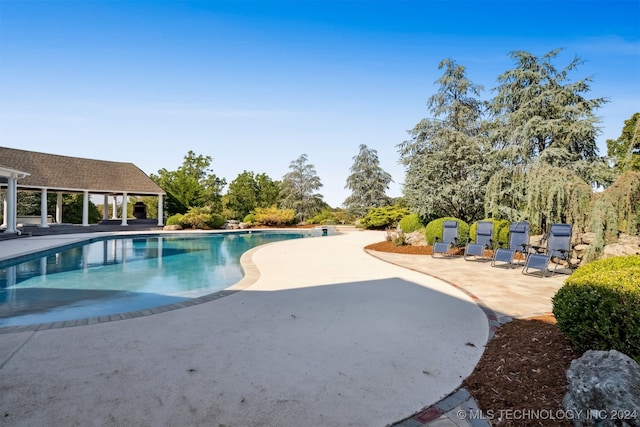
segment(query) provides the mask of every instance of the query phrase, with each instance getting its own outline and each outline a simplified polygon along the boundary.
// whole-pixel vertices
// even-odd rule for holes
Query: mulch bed
[[[484,412],[493,414],[492,425],[497,426],[572,426],[571,422],[563,416],[562,400],[567,392],[566,372],[572,360],[580,357],[580,353],[572,349],[571,345],[559,330],[552,315],[527,319],[516,319],[502,326],[487,345],[481,359],[471,375],[462,384],[471,394]],[[501,414],[503,419],[497,419]]]

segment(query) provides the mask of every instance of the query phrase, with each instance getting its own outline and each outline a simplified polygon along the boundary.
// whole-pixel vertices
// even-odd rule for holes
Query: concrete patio
[[[426,256],[367,253],[362,247],[385,239],[383,232],[351,230],[337,236],[279,242],[256,248],[243,256],[246,278],[227,291],[228,296],[193,306],[140,317],[85,326],[18,332],[0,329],[0,407],[5,425],[142,425],[385,426],[409,416],[453,393],[478,362],[490,333],[490,307],[500,318],[521,317],[550,311],[550,298],[565,278],[561,276],[543,279],[523,276],[520,271],[492,268],[487,264]],[[88,238],[87,234],[16,239],[0,242],[0,258]]]

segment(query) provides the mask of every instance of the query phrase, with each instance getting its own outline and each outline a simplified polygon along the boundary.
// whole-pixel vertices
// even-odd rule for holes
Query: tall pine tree
[[[359,217],[364,216],[370,208],[380,207],[389,205],[391,200],[386,194],[392,179],[391,175],[383,170],[380,166],[379,158],[375,149],[368,148],[365,144],[361,144],[359,148],[359,154],[353,157],[354,162],[351,168],[351,173],[347,179],[347,183],[345,187],[352,191],[351,195],[347,197],[343,204],[348,211]]]
[[[295,160],[291,162],[289,167],[291,171],[283,176],[282,182],[280,206],[285,209],[293,209],[297,217],[300,221],[304,221],[320,211],[324,205],[323,196],[314,192],[324,185],[319,178],[313,165],[308,163],[307,154],[302,154]]]
[[[490,148],[483,132],[483,104],[478,98],[483,88],[472,83],[466,76],[465,67],[456,64],[452,59],[444,59],[439,65],[438,69],[444,69],[444,74],[436,82],[440,86],[436,94],[429,98],[428,107],[433,118],[424,118],[409,132],[412,138],[399,145],[400,161],[406,168],[404,194],[409,207],[424,219],[451,216],[470,222],[484,217],[484,188],[494,169],[492,163],[488,161]]]

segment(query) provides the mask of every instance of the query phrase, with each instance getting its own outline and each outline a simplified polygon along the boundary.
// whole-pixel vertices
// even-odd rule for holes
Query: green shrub
[[[504,247],[508,246],[508,242],[510,222],[506,220],[493,218],[482,219],[481,221],[493,222],[494,244],[498,246]],[[469,237],[472,239],[476,239],[477,225],[478,222],[474,222],[469,229]]]
[[[559,328],[578,350],[606,350],[615,349],[626,354],[640,363],[640,255],[631,255],[604,259],[592,262],[576,270],[566,281],[553,298],[553,312],[557,320]]]
[[[183,227],[187,228],[208,229],[221,228],[225,221],[224,218],[220,215],[216,213],[212,213],[211,209],[203,207],[191,207],[187,213],[183,215],[181,220]]]
[[[418,214],[416,213],[412,213],[402,218],[399,223],[399,226],[403,232],[407,233],[411,233],[422,228],[423,225]]]
[[[211,228],[214,229],[218,229],[220,228],[224,225],[225,221],[224,217],[222,215],[215,213],[211,213],[211,218],[207,225]]]
[[[291,209],[279,209],[275,207],[271,207],[267,208],[255,208],[255,224],[266,225],[279,226],[293,224],[295,221],[295,212]]]
[[[253,225],[255,222],[255,213],[251,213],[244,217],[243,222],[249,224],[249,225]]]
[[[178,225],[182,226],[183,224],[183,215],[179,213],[178,213],[167,218],[166,223],[166,225]]]
[[[306,221],[308,225],[309,224],[313,224],[334,225],[341,223],[345,223],[348,215],[345,211],[339,209],[323,208],[322,211]]]
[[[465,222],[459,219],[451,217],[447,217],[434,220],[428,223],[425,229],[425,237],[428,245],[433,245],[437,236],[441,240],[443,236],[443,225],[444,221],[454,220],[458,222],[458,244],[462,246],[465,244],[467,239],[469,235],[469,225]]]
[[[410,214],[409,210],[406,208],[397,206],[388,206],[375,208],[371,208],[365,216],[360,222],[360,225],[368,229],[382,229],[390,227],[395,227],[402,218]]]

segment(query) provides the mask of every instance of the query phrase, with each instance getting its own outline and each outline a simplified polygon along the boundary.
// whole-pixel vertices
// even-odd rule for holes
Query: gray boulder
[[[588,350],[582,357],[573,361],[567,373],[568,385],[568,391],[563,401],[564,409],[573,420],[575,426],[640,426],[640,365],[628,356],[615,350],[605,351]]]

